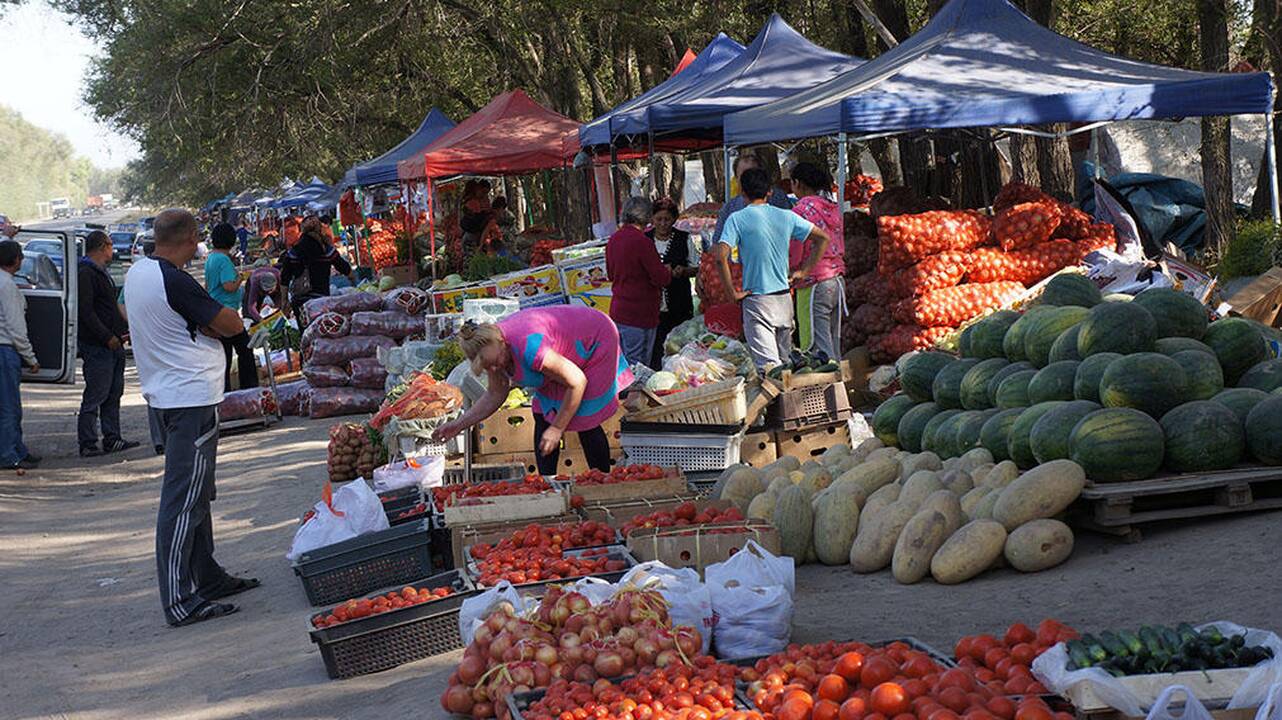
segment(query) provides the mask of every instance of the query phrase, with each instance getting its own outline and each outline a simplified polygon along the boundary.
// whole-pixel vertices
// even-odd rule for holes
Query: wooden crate
[[[838,362],[839,369],[833,372],[823,373],[809,373],[797,375],[789,371],[784,371],[779,379],[765,377],[763,383],[773,384],[780,392],[788,392],[816,385],[828,385],[840,382],[850,382],[853,378],[850,361],[843,359]]]
[[[850,444],[849,424],[844,420],[839,422],[810,429],[794,431],[778,431],[774,433],[778,457],[793,456],[803,462],[810,459],[815,459],[831,446],[838,444]]]
[[[454,568],[461,569],[466,566],[464,548],[479,543],[494,543],[510,535],[515,531],[524,527],[532,522],[548,525],[554,525],[567,522],[577,522],[581,518],[576,514],[569,512],[558,516],[543,518],[532,521],[528,520],[491,523],[482,523],[458,526],[449,528]]]
[[[768,431],[745,434],[743,441],[740,447],[740,462],[750,465],[756,468],[762,468],[778,459],[778,449],[774,434]]]
[[[632,518],[674,508],[684,502],[695,501],[698,508],[702,510],[708,507],[728,508],[728,501],[696,501],[693,494],[684,493],[676,496],[657,498],[644,498],[627,501],[587,503],[577,509],[578,514],[587,520],[593,520],[606,523],[617,528]]]
[[[702,575],[708,565],[724,561],[743,547],[748,540],[754,540],[776,556],[781,552],[778,531],[769,523],[760,519],[734,523],[716,523],[707,525],[652,529],[635,532],[627,538],[627,548],[639,562],[658,560],[673,568],[693,567]],[[710,532],[736,527],[742,531],[732,533]]]
[[[558,489],[537,494],[510,495],[467,499],[470,504],[447,505],[443,511],[444,523],[449,526],[509,521],[527,521],[566,514],[569,510],[568,495]]]
[[[474,427],[474,453],[481,454],[519,453],[532,448],[534,422],[532,409],[527,406],[510,409],[500,409]]]
[[[670,497],[688,492],[687,480],[678,468],[670,468],[665,476],[656,479],[597,485],[584,485],[570,484],[568,490],[573,495],[581,497],[588,502],[618,502],[646,498]]]
[[[644,391],[654,406],[638,408],[629,413],[629,420],[637,422],[703,425],[736,425],[745,421],[748,411],[745,380],[738,377],[686,390],[661,397],[652,395],[648,390]]]
[[[1175,475],[1122,483],[1088,483],[1075,508],[1075,521],[1082,527],[1125,537],[1132,542],[1141,539],[1140,531],[1133,526],[1148,522],[1213,516],[1232,513],[1282,508],[1282,467],[1253,466],[1211,473]]]
[[[1205,704],[1217,704],[1221,706],[1232,696],[1251,672],[1251,668],[1232,668],[1197,671],[1126,676],[1115,679],[1139,699],[1142,707],[1150,707],[1164,689],[1172,685],[1183,685],[1191,690],[1195,696]],[[1113,710],[1110,706],[1096,694],[1094,683],[1087,681],[1074,684],[1064,694],[1079,712],[1086,713]]]

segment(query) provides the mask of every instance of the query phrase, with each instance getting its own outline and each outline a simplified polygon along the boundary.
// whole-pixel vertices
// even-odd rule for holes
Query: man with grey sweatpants
[[[759,370],[766,370],[790,356],[792,347],[793,305],[788,283],[806,277],[821,258],[830,240],[827,233],[796,213],[769,205],[766,200],[771,188],[770,177],[760,167],[744,171],[740,179],[742,191],[750,204],[728,216],[716,247],[719,269],[724,287],[734,288],[729,262],[730,252],[737,247],[743,270],[743,290],[735,292],[735,299],[741,301],[745,342]],[[802,242],[812,240],[812,251],[803,266],[789,275],[789,242]]]
[[[195,256],[198,240],[196,220],[188,211],[171,209],[155,217],[155,254],[133,264],[126,277],[125,298],[136,365],[156,436],[152,442],[163,446],[165,465],[156,530],[157,569],[162,606],[169,625],[182,626],[236,612],[236,605],[216,601],[259,585],[257,579],[232,577],[214,560],[211,502],[214,498],[218,424],[217,408],[223,397],[225,358],[219,337],[231,337],[245,330],[239,314],[215,301],[182,267]]]

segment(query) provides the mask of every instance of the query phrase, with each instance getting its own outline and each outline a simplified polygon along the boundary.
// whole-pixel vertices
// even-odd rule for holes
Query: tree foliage
[[[88,195],[106,192],[117,193],[121,191],[119,170],[105,170],[94,167],[87,158],[76,155],[70,141],[64,137],[33,125],[12,109],[0,105],[0,178],[0,211],[18,221],[36,217],[38,203],[46,202],[55,197],[68,197],[74,206],[82,206]]]

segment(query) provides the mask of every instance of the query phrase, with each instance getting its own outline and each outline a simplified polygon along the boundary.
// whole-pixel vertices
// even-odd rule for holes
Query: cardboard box
[[[528,405],[511,409],[500,409],[474,427],[474,453],[481,454],[519,453],[529,451],[533,448],[533,431],[534,423],[532,409]]]
[[[509,453],[478,455],[473,455],[473,462],[479,464],[522,465],[526,473],[533,474],[538,472],[532,447],[528,450],[517,453]],[[563,449],[559,455],[557,471],[557,475],[573,475],[584,471],[588,469],[587,461],[581,450],[569,450]],[[620,453],[617,449],[612,449],[611,464],[617,463]]]
[[[497,297],[517,299],[522,308],[544,306],[552,304],[563,304],[565,300],[560,273],[555,265],[544,265],[507,274],[494,278]]]
[[[749,433],[745,435],[740,447],[740,462],[747,464],[759,469],[773,462],[778,459],[778,450],[774,434],[767,431],[753,433]]]
[[[748,540],[754,540],[776,556],[781,553],[778,531],[766,521],[750,520],[744,522],[654,529],[635,532],[627,538],[627,548],[639,562],[659,560],[673,568],[692,567],[702,575],[708,565],[724,561],[741,549]],[[728,529],[738,530],[734,532],[719,532]]]
[[[1229,297],[1221,308],[1231,314],[1255,320],[1274,327],[1282,327],[1282,267],[1274,267]]]
[[[413,283],[418,279],[418,275],[415,266],[411,264],[401,265],[385,267],[379,273],[380,276],[384,276],[391,277],[397,286],[409,285]]]
[[[463,300],[470,298],[479,298],[494,297],[496,291],[495,284],[486,283],[467,285],[445,290],[435,290],[431,291],[434,313],[461,313],[463,309]]]
[[[836,444],[850,444],[850,434],[848,422],[843,420],[832,424],[806,430],[790,431],[778,431],[774,432],[779,458],[788,455],[798,458],[801,462],[817,458],[830,447]]]

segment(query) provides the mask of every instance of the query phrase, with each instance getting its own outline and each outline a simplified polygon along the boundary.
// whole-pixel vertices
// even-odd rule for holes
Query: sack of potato
[[[360,477],[372,477],[373,469],[387,463],[387,454],[380,433],[367,425],[355,423],[340,423],[332,426],[329,435],[327,464],[330,482],[345,482]]]

